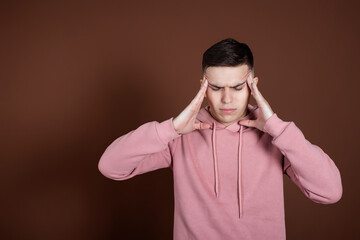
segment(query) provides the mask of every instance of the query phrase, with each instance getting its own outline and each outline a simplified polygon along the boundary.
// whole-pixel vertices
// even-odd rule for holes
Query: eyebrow
[[[245,81],[243,82],[231,87],[232,88],[236,88],[241,86],[247,81]],[[208,82],[209,85],[216,88],[224,88],[210,83]]]
[[[245,80],[245,81],[236,85],[231,87],[231,88],[235,88],[239,87],[245,83],[246,83],[247,80]],[[209,85],[216,88],[224,88],[210,83],[208,82]],[[244,78],[241,79],[243,79],[248,77],[249,73],[251,73],[251,71],[247,72],[247,73]]]

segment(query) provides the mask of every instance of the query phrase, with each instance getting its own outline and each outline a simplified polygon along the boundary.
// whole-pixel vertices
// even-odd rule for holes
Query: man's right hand
[[[210,128],[210,124],[206,123],[195,123],[196,117],[199,111],[205,95],[208,86],[208,82],[207,79],[203,79],[201,87],[199,91],[195,97],[187,107],[174,119],[173,118],[173,123],[175,130],[178,134],[184,134],[189,133],[197,129],[208,129]]]

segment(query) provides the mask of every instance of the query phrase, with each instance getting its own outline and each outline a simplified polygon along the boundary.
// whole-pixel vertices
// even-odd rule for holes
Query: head
[[[215,44],[205,51],[202,62],[203,78],[201,82],[206,78],[208,81],[208,88],[205,96],[207,99],[210,106],[211,115],[219,122],[226,126],[230,125],[239,120],[247,114],[247,106],[251,95],[250,89],[247,84],[247,78],[253,78],[257,84],[258,78],[254,78],[254,63],[252,53],[249,47],[245,43],[240,43],[232,38],[228,38]]]

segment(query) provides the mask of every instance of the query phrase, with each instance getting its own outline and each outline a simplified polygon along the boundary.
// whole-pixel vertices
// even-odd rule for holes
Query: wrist
[[[173,118],[171,122],[172,122],[172,125],[175,132],[180,135],[179,131],[178,130],[176,119],[175,117],[175,119]]]

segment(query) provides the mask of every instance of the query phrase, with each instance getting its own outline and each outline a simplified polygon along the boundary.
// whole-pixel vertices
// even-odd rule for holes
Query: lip
[[[221,111],[222,112],[226,114],[230,114],[236,110],[237,109],[220,109]]]

